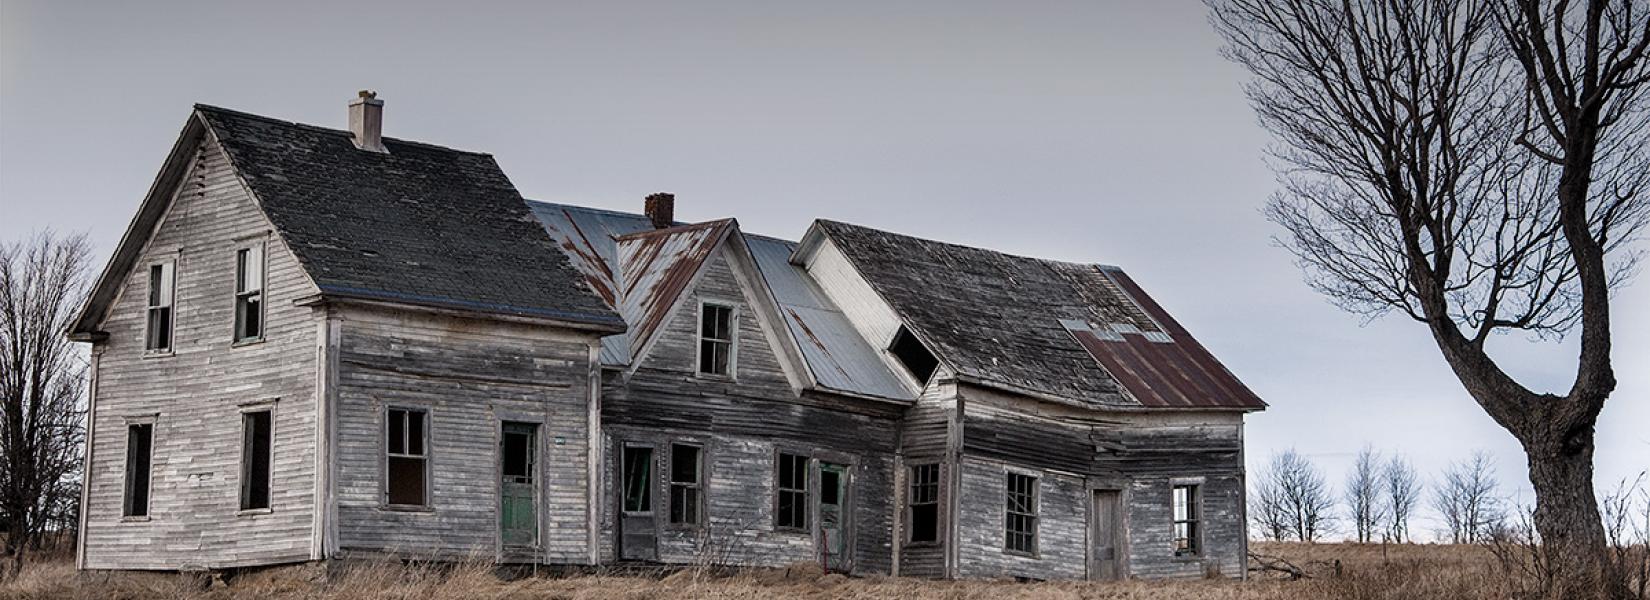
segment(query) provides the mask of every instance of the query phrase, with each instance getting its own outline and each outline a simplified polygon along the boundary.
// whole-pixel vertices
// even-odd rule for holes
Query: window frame
[[[1203,545],[1202,492],[1203,482],[1196,480],[1171,480],[1170,495],[1171,547],[1176,558],[1198,558],[1202,556]],[[1176,514],[1177,505],[1176,500],[1177,492],[1183,489],[1187,490],[1185,519]],[[1182,538],[1178,532],[1182,524],[1188,524],[1187,536]],[[1186,540],[1188,548],[1182,550],[1180,543],[1182,539]]]
[[[151,520],[152,510],[155,448],[158,414],[126,417],[122,447],[122,472],[121,497],[122,503],[121,520],[127,522],[142,522]],[[144,483],[144,501],[141,515],[134,512],[135,504],[131,496],[133,489],[132,457],[131,436],[133,429],[138,427],[147,427],[149,432],[148,453]]]
[[[738,303],[717,299],[709,299],[701,298],[698,303],[695,333],[694,373],[698,377],[733,380],[737,379],[737,358],[738,354],[740,313]],[[716,308],[728,310],[728,339],[707,338],[704,334],[704,327],[707,308]],[[706,343],[725,343],[728,348],[728,357],[725,373],[708,372],[703,370],[704,351]]]
[[[276,401],[263,401],[240,406],[239,414],[242,422],[242,438],[240,462],[240,494],[237,515],[265,514],[273,512],[274,498],[274,478],[276,450]],[[268,437],[267,450],[269,455],[268,462],[268,471],[265,475],[266,481],[266,507],[248,507],[250,474],[251,464],[248,459],[250,439],[248,439],[247,421],[250,416],[257,413],[268,413],[267,433]]]
[[[382,413],[383,417],[382,425],[383,431],[381,454],[382,478],[380,508],[388,510],[412,512],[433,512],[433,435],[431,430],[433,423],[433,410],[425,406],[406,404],[385,405]],[[391,477],[390,460],[392,458],[414,458],[422,460],[423,486],[422,504],[408,504],[394,503],[390,501]],[[403,452],[399,454],[391,454],[389,445],[390,423],[393,413],[397,411],[421,415],[421,431],[423,438],[423,455],[413,455],[406,452],[409,439],[407,429],[403,424]]]
[[[673,441],[668,443],[667,470],[665,480],[667,491],[666,523],[671,526],[681,528],[700,528],[705,526],[707,522],[706,508],[708,505],[705,491],[707,458],[706,446],[702,443],[686,441]],[[695,482],[678,482],[675,477],[675,462],[678,448],[691,448],[695,450]],[[695,490],[694,505],[695,521],[678,521],[675,514],[676,502],[676,492],[678,488]]]
[[[148,262],[143,292],[145,296],[144,329],[144,356],[169,356],[175,353],[177,321],[177,258]],[[158,345],[155,340],[154,313],[162,309],[166,310],[167,317],[166,345]],[[166,304],[157,304],[156,293],[163,294],[166,298]],[[158,268],[162,283],[157,285],[156,280]]]
[[[1004,515],[1004,553],[1038,558],[1040,549],[1040,485],[1041,475],[1010,470],[1005,472]],[[1029,481],[1026,493],[1029,496],[1023,504],[1029,508],[1030,512],[1017,512],[1013,510],[1015,496],[1019,494],[1014,485],[1017,478]],[[1013,542],[1015,535],[1030,535],[1030,549],[1016,548]],[[1028,531],[1016,531],[1013,527],[1015,516],[1028,519],[1030,525]]]
[[[814,479],[811,474],[815,460],[812,455],[785,449],[776,449],[775,454],[773,481],[773,503],[772,510],[774,517],[773,523],[775,531],[812,533],[813,516],[809,506],[812,500],[812,486]],[[787,495],[800,495],[802,509],[801,513],[802,521],[800,525],[781,523],[782,515],[780,509],[783,505],[782,499]],[[801,458],[801,487],[785,487],[783,476],[786,458]]]
[[[940,462],[927,462],[907,465],[906,482],[906,531],[903,539],[907,547],[919,547],[938,546],[942,544],[941,526],[941,499],[943,470]],[[934,508],[934,540],[915,540],[916,507],[920,504],[926,506],[931,504]],[[919,502],[915,500],[918,485],[933,487],[933,496],[931,500]],[[933,482],[919,483],[917,476],[918,469],[933,468]]]
[[[260,239],[238,245],[234,253],[235,267],[235,275],[232,311],[233,326],[231,339],[234,346],[248,345],[264,341],[267,329],[268,303],[267,285],[268,281],[268,245],[266,240]],[[244,325],[241,307],[242,299],[257,296],[258,330],[254,336],[242,336],[242,329]],[[241,260],[242,253],[250,253],[256,250],[258,262],[257,290],[248,292],[241,289],[244,279],[243,264]]]

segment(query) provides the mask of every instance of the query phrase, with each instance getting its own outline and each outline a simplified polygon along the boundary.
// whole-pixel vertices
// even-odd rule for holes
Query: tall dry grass
[[[172,598],[197,600],[242,598],[408,600],[490,599],[642,600],[688,598],[747,600],[778,598],[831,599],[907,598],[921,600],[1103,600],[1299,600],[1310,599],[1399,600],[1451,599],[1470,600],[1509,598],[1511,592],[1486,549],[1471,546],[1256,543],[1256,552],[1283,558],[1309,571],[1314,577],[1294,582],[1264,575],[1241,581],[1120,582],[1110,583],[1069,582],[1019,583],[1004,581],[941,582],[889,577],[852,578],[820,574],[816,565],[800,565],[791,569],[742,571],[722,576],[703,570],[683,570],[661,577],[607,573],[559,578],[529,577],[508,582],[495,575],[492,565],[479,562],[452,564],[353,563],[322,579],[313,569],[278,569],[245,574],[225,582],[173,574],[76,574],[68,560],[33,563],[13,582],[0,584],[0,599],[127,599]],[[1340,576],[1335,577],[1334,561],[1340,561]]]

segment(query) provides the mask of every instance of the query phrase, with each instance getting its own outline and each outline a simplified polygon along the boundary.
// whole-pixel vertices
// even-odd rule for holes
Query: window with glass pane
[[[126,449],[125,480],[123,504],[123,515],[131,517],[148,517],[149,507],[153,442],[153,423],[143,423],[129,425]]]
[[[651,473],[653,466],[653,449],[649,447],[626,446],[622,453],[624,484],[623,511],[634,513],[652,513],[651,494]]]
[[[672,444],[670,451],[671,455],[670,486],[670,522],[676,524],[701,524],[702,454],[701,447],[682,444]]]
[[[909,483],[910,530],[909,541],[913,543],[938,542],[939,470],[939,464],[928,464],[910,466]]]
[[[1174,485],[1172,499],[1173,505],[1174,546],[1176,555],[1196,555],[1199,551],[1199,524],[1200,502],[1198,485]]]
[[[807,501],[808,497],[808,472],[809,458],[805,456],[781,453],[779,459],[777,478],[778,482],[776,516],[776,526],[780,528],[793,529],[807,529],[809,525]]]
[[[264,306],[262,294],[264,282],[264,245],[260,244],[240,249],[237,253],[235,316],[235,330],[234,337],[236,341],[244,341],[260,339],[263,335],[264,319]]]
[[[701,326],[699,354],[699,372],[704,374],[729,375],[732,362],[733,342],[733,307],[711,304],[702,304],[700,320]]]
[[[241,498],[240,509],[245,510],[270,508],[270,487],[272,448],[271,411],[263,410],[243,413],[243,436]]]
[[[386,441],[387,457],[387,503],[391,505],[414,506],[426,506],[428,501],[427,468],[428,455],[427,432],[427,413],[421,410],[392,408],[387,411]]]
[[[1005,547],[1008,551],[1031,554],[1036,552],[1037,534],[1037,478],[1027,475],[1009,473],[1006,482],[1006,502]]]
[[[146,338],[145,349],[154,352],[163,352],[171,350],[173,334],[173,312],[175,281],[175,262],[168,262],[151,265],[149,274],[147,304]]]

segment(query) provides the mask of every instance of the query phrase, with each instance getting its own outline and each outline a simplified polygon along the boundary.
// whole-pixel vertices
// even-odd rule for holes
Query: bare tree
[[[1498,490],[1493,460],[1487,452],[1477,451],[1469,459],[1451,464],[1434,490],[1433,507],[1443,518],[1446,531],[1454,544],[1469,544],[1483,542],[1504,523],[1507,514]]]
[[[1305,542],[1317,541],[1333,524],[1333,495],[1322,473],[1309,459],[1291,449],[1274,454],[1266,471],[1257,484],[1255,512],[1262,520],[1260,524],[1263,533],[1277,539],[1293,538]]]
[[[1401,457],[1393,455],[1382,470],[1382,491],[1385,509],[1388,515],[1387,524],[1387,538],[1395,542],[1401,543],[1412,540],[1409,531],[1410,519],[1421,499],[1422,486],[1413,465]]]
[[[1261,121],[1282,142],[1274,152],[1283,189],[1268,206],[1268,216],[1288,232],[1284,244],[1298,259],[1312,286],[1346,309],[1372,317],[1396,311],[1424,324],[1464,388],[1492,418],[1521,442],[1538,502],[1534,521],[1543,541],[1559,550],[1553,598],[1597,596],[1607,575],[1606,544],[1592,482],[1595,421],[1616,383],[1610,358],[1610,292],[1630,274],[1636,255],[1623,251],[1645,226],[1650,207],[1643,192],[1650,181],[1646,137],[1650,6],[1639,0],[1208,0],[1228,56],[1254,74],[1247,91]],[[1506,374],[1485,348],[1492,334],[1518,330],[1556,338],[1580,328],[1580,349],[1573,384],[1562,394],[1538,393]]]
[[[28,551],[48,527],[63,525],[77,495],[73,479],[80,472],[83,429],[85,364],[64,334],[86,291],[85,274],[88,250],[84,235],[57,238],[46,232],[26,242],[0,245],[0,462],[0,522],[4,529],[3,551],[8,564],[0,572],[0,578],[13,576],[21,567]]]
[[[1382,467],[1378,453],[1370,446],[1366,445],[1359,452],[1350,471],[1343,492],[1343,500],[1347,506],[1347,512],[1353,526],[1356,541],[1363,543],[1375,541],[1387,518],[1387,511],[1382,501]]]
[[[1248,503],[1250,522],[1263,539],[1274,541],[1288,540],[1290,534],[1290,519],[1280,487],[1276,485],[1269,473],[1257,482]]]

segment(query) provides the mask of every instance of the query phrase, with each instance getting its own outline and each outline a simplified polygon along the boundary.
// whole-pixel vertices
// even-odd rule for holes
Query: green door
[[[505,422],[503,426],[500,444],[501,468],[500,533],[504,547],[528,548],[537,546],[536,496],[535,491],[537,425],[529,423]]]
[[[848,504],[849,494],[849,468],[845,465],[830,463],[820,463],[819,518],[819,543],[824,555],[824,561],[830,570],[836,572],[847,572],[851,569],[849,537],[851,533],[851,522]]]

